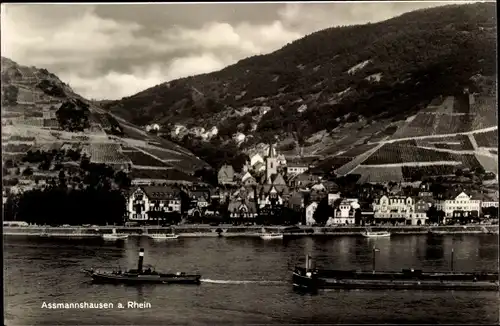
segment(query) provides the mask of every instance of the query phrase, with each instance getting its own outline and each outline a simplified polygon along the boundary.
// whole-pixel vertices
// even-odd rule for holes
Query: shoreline
[[[159,232],[164,231],[169,234],[172,231],[181,238],[206,237],[219,237],[218,228],[222,231],[220,236],[225,237],[260,237],[262,226],[249,226],[245,227],[237,226],[210,226],[188,225],[179,225],[181,226],[163,227],[116,227],[110,226],[88,227],[43,227],[39,226],[19,227],[3,227],[3,236],[27,236],[50,237],[77,238],[96,238],[109,233],[114,228],[118,234],[126,234],[132,237],[136,237],[147,236],[147,232]],[[393,235],[413,235],[424,234],[443,235],[466,234],[499,234],[499,225],[465,225],[463,226],[379,226],[369,227],[373,231],[385,231],[389,232]],[[361,233],[365,231],[366,227],[357,226],[353,227],[346,226],[328,227],[310,227],[302,226],[294,232],[284,232],[284,237],[316,236],[361,236]],[[281,226],[276,226],[272,227],[264,227],[269,232],[282,232],[287,227]]]

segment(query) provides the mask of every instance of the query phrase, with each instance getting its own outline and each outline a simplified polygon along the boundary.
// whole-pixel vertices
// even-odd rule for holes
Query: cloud
[[[168,80],[219,70],[248,56],[272,52],[292,41],[317,30],[337,25],[372,22],[383,20],[413,9],[438,5],[440,3],[406,3],[346,4],[327,4],[189,4],[119,5],[28,5],[6,4],[2,13],[2,55],[12,59],[23,65],[33,65],[53,72],[66,82],[76,91],[87,98],[106,99],[116,99],[133,94]]]

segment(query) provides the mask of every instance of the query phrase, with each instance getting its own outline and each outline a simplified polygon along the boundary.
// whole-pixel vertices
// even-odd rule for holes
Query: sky
[[[414,2],[349,3],[266,3],[162,4],[2,4],[1,23],[1,55],[24,65],[46,68],[67,83],[79,94],[89,99],[103,99],[114,100],[133,95],[148,88],[170,80],[219,70],[249,56],[270,53],[297,39],[319,30],[336,26],[372,23],[388,19],[413,10],[447,4],[451,2]]]

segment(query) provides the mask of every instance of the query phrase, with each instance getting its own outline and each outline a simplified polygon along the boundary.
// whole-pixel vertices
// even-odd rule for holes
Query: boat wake
[[[201,282],[215,284],[232,284],[236,285],[241,284],[287,284],[287,282],[282,281],[262,280],[223,280],[205,279],[201,279]]]

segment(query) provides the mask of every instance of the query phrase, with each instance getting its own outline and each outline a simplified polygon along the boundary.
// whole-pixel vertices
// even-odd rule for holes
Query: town
[[[87,221],[92,224],[141,225],[204,224],[230,223],[234,225],[288,225],[297,224],[314,226],[359,225],[442,225],[476,223],[498,223],[498,190],[493,182],[491,190],[486,186],[490,173],[479,170],[457,169],[454,175],[447,177],[427,178],[423,181],[357,184],[355,176],[350,175],[341,177],[316,171],[309,157],[287,158],[277,151],[274,144],[268,144],[250,156],[238,173],[232,165],[225,163],[217,172],[217,185],[211,185],[192,177],[187,181],[170,181],[168,169],[164,174],[157,173],[152,177],[137,175],[130,178],[122,171],[114,173],[112,168],[90,163],[83,158],[80,168],[86,169],[86,180],[97,185],[104,176],[113,176],[113,184],[118,185],[122,199],[114,202],[125,207],[116,210],[115,219]],[[20,175],[14,184],[5,183],[3,201],[7,209],[5,221],[26,221],[33,224],[72,225],[85,222],[85,217],[52,219],[48,217],[42,220],[27,208],[15,210],[13,206],[19,207],[19,198],[41,189],[61,188],[78,190],[82,187],[70,173],[79,168],[69,164],[60,164],[49,181],[37,175],[37,165],[29,163],[37,160],[30,151],[20,166],[7,161],[4,167],[4,175],[15,174]],[[64,154],[74,158],[80,154],[69,148]],[[106,206],[115,207],[102,198],[98,202]],[[64,201],[56,198],[43,201]]]

